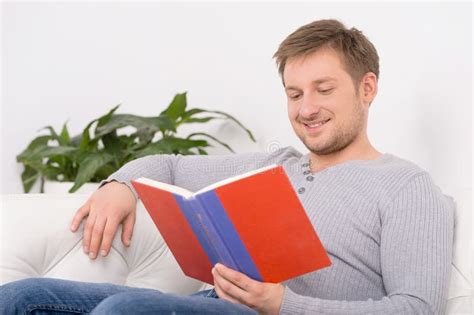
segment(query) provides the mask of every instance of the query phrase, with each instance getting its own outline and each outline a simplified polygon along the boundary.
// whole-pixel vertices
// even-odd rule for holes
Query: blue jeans
[[[232,303],[218,298],[213,290],[206,290],[187,296],[172,294],[167,294],[152,289],[136,288],[105,283],[91,283],[45,278],[32,278],[13,282],[0,286],[0,314],[62,314],[192,314],[257,314],[254,310],[244,305]]]

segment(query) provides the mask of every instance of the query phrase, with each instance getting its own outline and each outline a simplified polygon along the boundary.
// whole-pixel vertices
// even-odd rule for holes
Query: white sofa
[[[183,274],[171,253],[163,241],[141,203],[138,204],[136,223],[130,248],[126,248],[120,240],[120,229],[113,243],[109,256],[90,260],[82,249],[82,227],[75,233],[68,230],[74,213],[89,197],[85,194],[17,194],[17,195],[2,195],[1,263],[0,268],[0,284],[20,279],[31,277],[46,277],[93,282],[107,282],[137,287],[154,288],[165,292],[190,293],[209,287],[204,283],[187,277]]]
[[[187,294],[211,287],[207,284],[185,277],[151,221],[151,220],[140,202],[137,211],[137,219],[131,245],[128,249],[120,242],[120,233],[118,233],[109,256],[91,261],[82,251],[82,227],[76,234],[69,231],[70,222],[75,211],[87,198],[87,194],[18,194],[18,195],[1,195],[1,243],[0,284],[30,277],[48,277],[93,282],[109,282],[131,286],[153,288],[166,292]],[[465,248],[455,246],[454,260],[451,272],[448,307],[447,314],[472,314],[473,290],[471,231],[467,229],[457,229],[455,237],[457,245],[462,244]],[[459,209],[457,216],[458,222],[470,217],[466,209]]]

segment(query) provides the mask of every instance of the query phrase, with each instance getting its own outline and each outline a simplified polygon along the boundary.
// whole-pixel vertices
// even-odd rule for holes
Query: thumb
[[[135,222],[135,212],[133,212],[124,219],[122,229],[122,241],[127,247],[130,245],[131,237],[132,239],[133,230]]]

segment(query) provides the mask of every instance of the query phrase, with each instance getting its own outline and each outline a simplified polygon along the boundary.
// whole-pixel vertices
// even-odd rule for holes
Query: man
[[[289,118],[295,132],[310,152],[304,155],[291,148],[284,148],[275,152],[217,156],[184,156],[156,155],[132,161],[110,177],[77,212],[70,227],[74,232],[85,219],[83,249],[94,260],[98,254],[107,255],[119,224],[123,224],[122,240],[126,246],[130,244],[135,220],[136,193],[130,185],[130,179],[146,176],[195,190],[221,179],[276,162],[283,165],[333,263],[330,267],[277,284],[259,282],[220,264],[213,269],[216,298],[203,298],[204,294],[212,296],[214,292],[202,292],[190,297],[165,294],[152,290],[102,284],[87,284],[61,280],[33,279],[7,284],[3,289],[2,306],[6,307],[6,298],[11,299],[10,310],[25,312],[47,305],[85,313],[189,312],[208,313],[318,314],[439,314],[445,310],[453,236],[453,201],[441,193],[428,174],[414,164],[390,154],[378,152],[371,144],[367,136],[368,110],[377,93],[377,82],[379,74],[378,55],[370,41],[357,29],[348,29],[336,20],[320,20],[301,27],[282,42],[275,56],[288,100]]]

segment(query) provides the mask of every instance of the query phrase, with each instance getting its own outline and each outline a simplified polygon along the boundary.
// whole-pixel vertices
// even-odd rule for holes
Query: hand
[[[132,236],[136,213],[136,202],[135,197],[129,187],[124,184],[116,182],[110,182],[94,192],[88,200],[77,211],[72,221],[71,227],[71,231],[75,232],[84,218],[86,221],[84,226],[83,241],[84,252],[92,259],[96,258],[100,247],[100,254],[105,257],[109,252],[119,224],[123,222],[122,234],[121,238],[123,243],[128,247]]]
[[[284,292],[284,288],[283,284],[265,283],[251,279],[244,274],[226,267],[218,262],[212,270],[214,278],[214,284],[217,295],[222,299],[235,303],[239,303],[244,304],[255,310],[261,314],[279,314]]]

